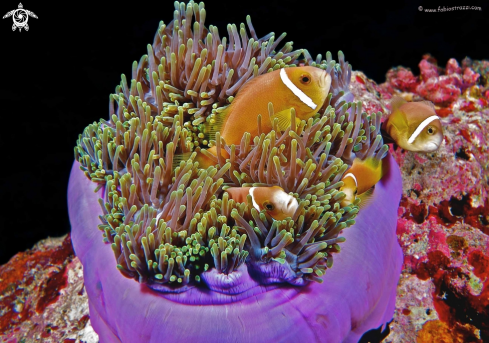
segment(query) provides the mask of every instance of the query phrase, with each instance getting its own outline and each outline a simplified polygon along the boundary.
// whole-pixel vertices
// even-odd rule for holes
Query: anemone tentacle
[[[123,275],[147,283],[183,286],[200,281],[200,274],[214,267],[219,273],[230,274],[244,263],[287,263],[297,278],[320,281],[327,268],[332,268],[333,254],[339,251],[342,238],[338,236],[342,230],[354,224],[358,209],[358,200],[344,209],[339,205],[346,194],[338,190],[342,185],[341,178],[355,158],[383,158],[388,152],[380,134],[380,112],[371,116],[362,111],[361,103],[348,102],[351,67],[340,50],[337,64],[328,51],[324,61],[319,54],[314,61],[307,50],[293,50],[291,41],[278,50],[285,33],[276,39],[273,33],[259,39],[248,16],[246,25],[228,25],[229,38],[221,38],[215,26],[204,27],[206,14],[203,4],[190,3],[176,3],[173,21],[166,25],[161,21],[152,45],[138,63],[134,61],[130,86],[125,74],[109,100],[110,119],[89,125],[80,137],[75,148],[75,156],[86,176],[104,188],[104,197],[100,201],[103,211],[99,227],[114,253],[118,268]],[[245,133],[239,146],[228,146],[218,133],[213,137],[205,137],[201,123],[214,121],[216,116],[231,102],[238,91],[247,81],[264,73],[298,65],[311,65],[325,70],[333,77],[330,93],[320,111],[313,117],[296,125],[295,110],[291,111],[292,126],[281,132],[275,119],[270,132],[261,132],[257,138]],[[257,213],[250,198],[243,204],[228,198],[225,189],[229,186],[267,186],[278,185],[298,199],[299,207],[289,220],[275,222],[266,212]],[[201,170],[194,160],[197,152],[216,145],[216,166]],[[268,116],[273,117],[273,104],[269,103]],[[231,156],[227,160],[221,157],[222,149]],[[177,155],[189,156],[178,164]],[[262,117],[258,116],[257,126],[261,128]]]

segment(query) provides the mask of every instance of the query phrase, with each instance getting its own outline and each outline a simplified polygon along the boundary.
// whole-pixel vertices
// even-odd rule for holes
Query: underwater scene
[[[67,205],[71,230],[67,236],[46,239],[0,266],[0,342],[35,342],[269,342],[489,342],[489,209],[488,190],[489,60],[451,58],[443,66],[430,53],[419,57],[419,71],[386,65],[385,83],[376,82],[363,72],[341,50],[313,56],[301,42],[287,41],[285,34],[257,32],[249,15],[240,23],[216,27],[208,18],[213,6],[193,1],[169,3],[146,54],[132,64],[131,74],[123,74],[109,97],[107,114],[99,120],[87,123],[73,143],[74,159],[67,187]]]

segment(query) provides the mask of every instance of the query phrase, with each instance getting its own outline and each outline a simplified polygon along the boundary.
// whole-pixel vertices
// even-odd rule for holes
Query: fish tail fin
[[[371,188],[365,192],[357,196],[361,200],[358,206],[359,206],[359,209],[361,209],[365,208],[372,202],[373,198],[374,187]]]

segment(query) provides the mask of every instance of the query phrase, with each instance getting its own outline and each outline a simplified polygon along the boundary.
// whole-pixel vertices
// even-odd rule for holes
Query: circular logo
[[[13,17],[14,24],[19,27],[23,27],[27,22],[28,18],[28,16],[25,10],[21,9],[17,9],[14,13],[12,17]]]
[[[419,11],[422,11],[423,9],[422,5],[421,7],[420,5],[418,8]]]

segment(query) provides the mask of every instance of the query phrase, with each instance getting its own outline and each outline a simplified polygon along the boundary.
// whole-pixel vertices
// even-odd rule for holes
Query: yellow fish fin
[[[213,119],[213,123],[209,122],[204,124],[204,131],[205,139],[210,140],[214,140],[215,138],[216,132],[222,132],[222,129],[224,125],[225,120],[229,112],[230,106],[232,105],[228,105],[221,113],[216,113]]]
[[[291,109],[288,109],[284,110],[274,114],[271,118],[272,122],[276,117],[278,120],[278,126],[281,131],[284,131],[291,126]],[[298,127],[301,121],[299,118],[295,117],[296,125],[296,127]]]
[[[409,126],[405,113],[398,109],[392,112],[389,117],[390,121],[390,122],[396,129],[399,133],[409,128]],[[395,140],[397,138],[395,137],[391,137]]]
[[[364,165],[371,169],[373,171],[377,171],[381,165],[381,161],[377,159],[374,157],[368,157],[363,161]]]
[[[365,208],[372,202],[373,198],[374,187],[371,188],[365,192],[359,195],[356,196],[361,199],[361,200],[358,206],[359,206],[359,209],[363,209]]]
[[[176,154],[173,156],[172,171],[173,171],[178,167],[179,167],[181,162],[189,160],[192,154],[192,152],[185,152],[187,153],[182,153]]]
[[[393,97],[390,102],[392,108],[392,112],[394,112],[399,109],[399,107],[405,103],[407,103],[407,101],[401,97],[396,95],[396,96]]]

